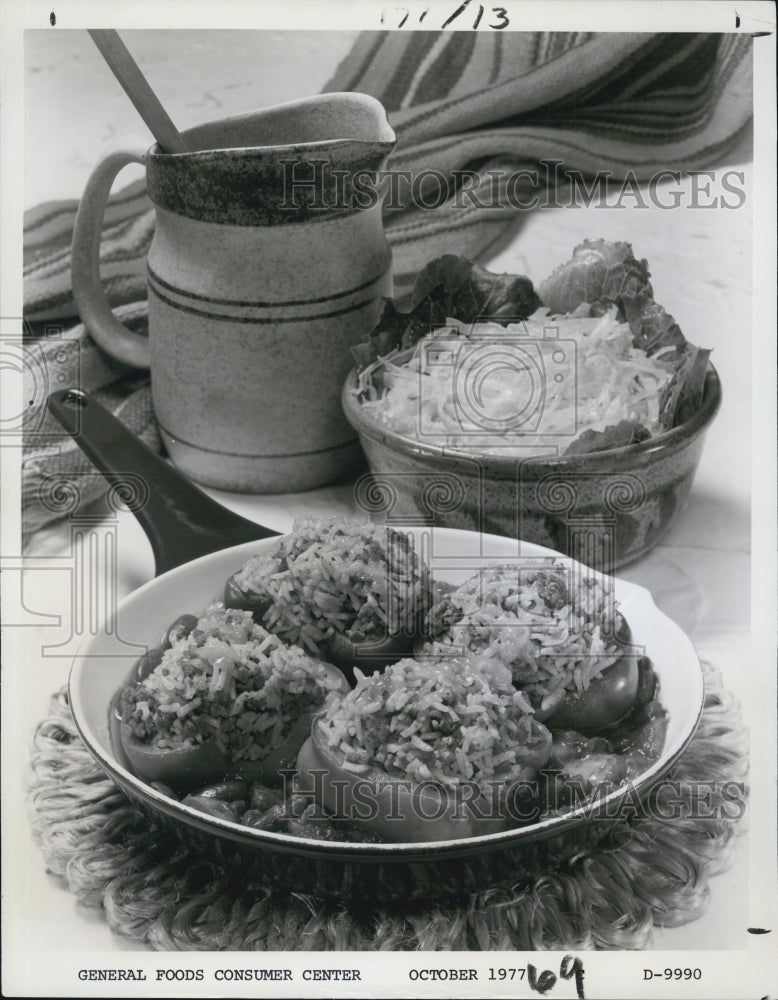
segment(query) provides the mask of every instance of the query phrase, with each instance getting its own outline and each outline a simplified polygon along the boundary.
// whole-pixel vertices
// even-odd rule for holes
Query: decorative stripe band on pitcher
[[[248,303],[244,301],[214,300],[196,296],[183,289],[176,289],[167,282],[162,288],[149,270],[148,289],[157,299],[172,309],[218,322],[241,323],[260,325],[313,322],[346,315],[375,306],[375,295],[329,309],[323,308],[316,312],[307,307],[305,312],[292,311],[308,305],[303,301],[298,304],[286,303]],[[339,297],[316,299],[323,307]],[[220,308],[208,308],[211,301]],[[234,312],[226,311],[232,304]],[[277,310],[289,310],[284,313]],[[190,304],[196,301],[199,305]]]
[[[244,300],[210,296],[184,289],[177,286],[159,276],[149,264],[148,269],[148,278],[156,285],[157,289],[199,302],[245,308],[270,308],[320,304],[354,295],[374,286],[385,279],[388,269],[385,268],[374,276],[351,288],[321,296],[297,299],[284,300]]]

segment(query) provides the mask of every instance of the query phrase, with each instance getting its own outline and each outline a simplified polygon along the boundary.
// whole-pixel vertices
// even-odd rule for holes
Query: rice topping
[[[346,633],[356,642],[406,631],[413,635],[425,592],[425,579],[411,535],[386,527],[337,517],[296,519],[292,533],[282,537],[270,551],[252,557],[233,578],[234,585],[246,595],[256,595],[268,602],[261,621],[268,629],[288,642],[300,645],[315,654],[322,652],[322,644],[335,633]]]
[[[405,659],[367,676],[357,670],[357,686],[343,697],[332,703],[316,722],[325,744],[342,754],[346,769],[361,770],[372,765],[391,775],[401,775],[415,782],[432,781],[449,787],[470,779],[482,784],[490,780],[526,774],[527,757],[552,740],[546,729],[525,712],[508,669],[496,660],[473,669],[465,662]]]
[[[425,655],[468,657],[475,667],[491,675],[495,662],[508,669],[526,711],[554,708],[568,692],[582,691],[625,652],[617,637],[625,624],[615,602],[612,579],[585,567],[555,559],[522,560],[520,565],[494,565],[481,570],[431,609],[427,619],[428,639],[424,646]]]
[[[164,654],[158,666],[142,681],[125,689],[123,697],[123,719],[137,740],[162,750],[197,746],[214,736],[219,749],[232,761],[260,759],[282,744],[301,715],[321,708],[341,686],[335,669],[310,657],[299,648],[291,647],[255,623],[250,612],[214,606],[201,617],[190,634],[177,640]]]

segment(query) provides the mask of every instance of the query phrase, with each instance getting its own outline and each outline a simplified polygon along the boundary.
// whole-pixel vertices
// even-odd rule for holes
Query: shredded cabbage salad
[[[433,444],[462,449],[486,448],[497,453],[519,456],[564,449],[586,431],[602,431],[624,420],[639,422],[651,435],[660,431],[660,395],[673,376],[672,366],[661,359],[667,348],[650,356],[634,345],[630,326],[616,320],[616,306],[600,317],[587,316],[588,305],[575,313],[558,316],[541,307],[524,321],[506,326],[490,323],[463,324],[455,320],[421,338],[413,348],[378,359],[362,372],[357,391],[366,410],[381,424],[394,432]]]

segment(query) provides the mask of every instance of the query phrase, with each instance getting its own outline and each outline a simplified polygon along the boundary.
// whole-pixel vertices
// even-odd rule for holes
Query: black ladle
[[[151,544],[157,576],[193,559],[241,543],[275,536],[279,533],[234,513],[210,498],[180,472],[154,452],[95,399],[83,390],[69,389],[53,392],[47,399],[49,411],[120,495],[129,474],[142,477],[147,488],[143,495],[128,499],[127,505],[141,525]]]

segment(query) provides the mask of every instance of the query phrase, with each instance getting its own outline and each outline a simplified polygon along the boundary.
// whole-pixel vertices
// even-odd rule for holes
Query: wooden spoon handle
[[[110,68],[156,139],[163,151],[167,153],[185,153],[190,151],[180,134],[143,74],[116,31],[112,29],[89,29],[89,33]]]

